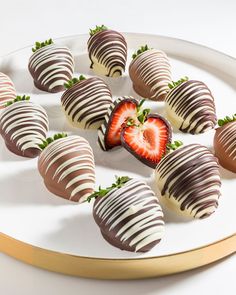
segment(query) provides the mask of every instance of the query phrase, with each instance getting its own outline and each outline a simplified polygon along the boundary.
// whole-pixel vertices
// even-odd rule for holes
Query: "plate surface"
[[[235,213],[236,201],[236,175],[221,168],[222,184],[222,193],[218,210],[210,218],[203,220],[184,221],[164,207],[166,227],[165,235],[161,243],[149,252],[144,254],[122,251],[108,244],[102,237],[99,230],[92,217],[92,204],[84,204],[78,205],[55,196],[47,191],[37,170],[37,159],[27,159],[16,156],[7,150],[2,139],[0,139],[0,229],[1,235],[0,240],[5,247],[1,246],[2,251],[30,263],[53,270],[76,275],[107,278],[136,278],[176,272],[206,264],[236,251],[236,217]],[[97,131],[75,129],[68,125],[60,106],[60,98],[62,93],[50,94],[37,90],[27,69],[31,48],[27,47],[3,57],[0,61],[0,71],[6,73],[12,78],[18,94],[29,94],[34,102],[41,104],[46,110],[49,116],[50,126],[50,134],[63,131],[69,134],[78,134],[88,139],[94,151],[96,166],[96,185],[108,186],[114,179],[114,175],[126,175],[143,179],[149,183],[157,195],[161,194],[157,191],[153,177],[153,170],[143,165],[122,148],[115,149],[109,152],[104,152],[97,146]],[[224,54],[202,46],[185,41],[167,37],[141,34],[125,33],[129,49],[128,66],[132,54],[140,45],[147,44],[152,47],[164,50],[170,58],[174,81],[184,76],[204,81],[212,91],[215,98],[218,118],[235,113],[236,107],[236,88],[235,84],[236,72],[236,60]],[[89,66],[86,44],[88,38],[87,34],[57,39],[57,43],[69,46],[74,55],[76,63],[75,74],[94,75]],[[214,255],[203,261],[196,261],[190,266],[173,265],[176,253],[188,251],[197,248],[209,250],[208,243],[221,248]],[[132,89],[132,84],[127,74],[120,78],[103,78],[109,84],[114,98],[123,95],[130,95],[139,98]],[[173,139],[178,139],[186,143],[201,143],[212,149],[214,130],[201,135],[185,135],[174,129]],[[81,269],[81,265],[89,258],[89,263],[98,263],[97,269],[102,265],[106,267],[101,261],[105,260],[108,268],[112,264],[113,274],[104,274]],[[146,106],[165,116],[164,104],[156,102],[146,102]],[[170,260],[170,268],[160,270],[158,264],[164,256]],[[64,263],[59,270],[55,265],[47,266],[49,259],[56,256],[60,263]],[[140,263],[152,263],[158,259],[156,268],[145,265],[150,269],[145,269]],[[47,261],[42,262],[42,252],[50,256]],[[21,253],[12,246],[23,247]],[[139,271],[131,269],[138,263]],[[123,274],[119,274],[117,270],[122,268]],[[73,265],[77,271],[72,273]],[[65,264],[69,263],[67,272]],[[198,249],[197,254],[202,252]],[[223,239],[221,243],[216,242]]]

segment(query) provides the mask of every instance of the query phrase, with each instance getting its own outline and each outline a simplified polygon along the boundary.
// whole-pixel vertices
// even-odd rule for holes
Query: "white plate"
[[[185,222],[164,208],[166,227],[165,236],[159,245],[146,254],[139,254],[122,251],[108,244],[102,237],[99,230],[92,217],[92,204],[75,204],[55,196],[47,191],[37,170],[37,159],[25,159],[10,153],[6,148],[4,142],[0,138],[0,232],[19,240],[39,247],[70,254],[82,256],[106,258],[135,258],[159,256],[187,250],[214,242],[236,232],[236,216],[235,212],[236,204],[236,175],[221,168],[222,184],[222,193],[218,210],[208,219]],[[216,102],[217,114],[219,118],[235,113],[236,109],[236,60],[221,53],[202,46],[181,40],[166,37],[141,34],[125,33],[129,49],[128,68],[131,54],[141,45],[147,44],[152,47],[164,50],[170,56],[174,81],[184,76],[204,81],[212,91]],[[27,47],[3,57],[0,61],[0,70],[11,77],[16,87],[18,94],[29,94],[34,102],[41,104],[47,111],[50,121],[50,134],[63,131],[72,134],[78,134],[88,139],[94,151],[96,164],[96,185],[110,185],[114,179],[114,175],[126,175],[144,179],[156,190],[152,176],[153,170],[145,166],[122,148],[115,149],[109,152],[103,152],[97,145],[97,132],[80,130],[69,126],[60,107],[60,98],[63,93],[49,94],[35,88],[31,77],[27,69],[31,48]],[[56,40],[59,44],[67,45],[72,51],[75,57],[76,65],[76,75],[81,74],[89,76],[94,74],[89,68],[89,62],[86,46],[88,35],[79,35]],[[104,78],[111,88],[114,98],[123,95],[130,95],[138,97],[132,89],[131,81],[126,73],[123,77],[114,79],[110,78]],[[181,140],[185,143],[201,143],[212,149],[213,131],[200,135],[188,135],[175,131],[173,137]],[[145,104],[155,112],[165,115],[164,104],[156,102],[148,102]]]

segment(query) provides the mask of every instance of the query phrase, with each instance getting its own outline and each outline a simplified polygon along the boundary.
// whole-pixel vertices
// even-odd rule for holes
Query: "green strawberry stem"
[[[172,83],[169,83],[168,86],[171,90],[172,89],[176,87],[184,82],[188,81],[190,79],[186,76],[184,77],[179,80],[175,82],[176,81],[172,81]]]
[[[43,42],[35,42],[35,47],[32,48],[32,52],[34,52],[43,47],[53,44],[53,40],[51,38]]]
[[[147,117],[151,110],[149,109],[142,109],[142,107],[145,101],[145,99],[142,99],[139,104],[137,108],[137,117],[138,121],[142,124],[146,121]],[[137,126],[139,125],[135,124],[135,120],[133,118],[129,118],[126,123],[127,126],[136,126],[139,127]]]
[[[230,122],[236,121],[236,114],[235,114],[233,115],[231,116],[233,117],[226,116],[225,118],[221,119],[218,120],[218,125],[221,127],[226,124]]]
[[[134,53],[132,56],[133,60],[134,59],[139,55],[144,52],[149,50],[152,48],[149,48],[147,44],[143,46],[142,46],[135,52]]]
[[[16,102],[23,101],[29,101],[30,100],[30,96],[22,95],[24,96],[16,96],[16,98],[12,101],[8,101],[5,105],[6,107],[11,105]]]
[[[174,141],[174,142],[167,144],[167,153],[171,151],[173,151],[177,149],[184,144],[183,143],[182,141]]]
[[[89,31],[90,36],[92,36],[98,33],[99,32],[109,29],[107,27],[103,25],[99,26],[96,25],[95,29],[90,29],[90,33]]]
[[[41,149],[42,150],[44,150],[48,145],[56,140],[67,137],[68,135],[65,133],[60,133],[56,134],[52,137],[47,138],[47,139],[41,142],[43,143],[38,145]]]
[[[122,177],[115,176],[116,180],[115,184],[114,182],[110,187],[105,188],[101,188],[101,186],[100,185],[98,191],[96,191],[87,198],[87,202],[90,202],[93,198],[102,197],[106,196],[109,192],[115,188],[119,189],[120,188],[127,182],[130,180],[131,180],[131,178],[127,176],[120,176]]]
[[[86,79],[85,76],[81,75],[80,74],[79,78],[77,78],[75,77],[70,80],[68,80],[65,84],[64,82],[64,87],[67,89],[71,88],[72,86],[79,82],[81,82],[81,81]]]

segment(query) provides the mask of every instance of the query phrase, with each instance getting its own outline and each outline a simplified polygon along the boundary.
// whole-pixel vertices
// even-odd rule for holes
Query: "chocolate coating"
[[[173,125],[183,132],[192,134],[203,133],[213,128],[216,124],[217,120],[215,110],[215,106],[214,99],[211,92],[207,86],[203,82],[194,80],[189,80],[177,86],[170,91],[167,96],[165,101],[166,103],[166,111],[168,118]]]
[[[7,102],[12,101],[15,99],[16,95],[16,93],[14,85],[10,78],[5,74],[1,72],[0,73],[0,109],[4,108]]]
[[[171,153],[166,155],[157,166],[156,171],[156,182],[167,205],[182,214],[196,218],[204,218],[210,216],[215,211],[218,206],[218,201],[220,194],[220,189],[221,183],[218,163],[217,159],[206,147],[199,144],[191,144],[179,148]]]
[[[73,136],[70,136],[56,140],[48,145],[41,153],[38,160],[38,168],[41,175],[48,190],[54,194],[69,200],[80,203],[86,200],[89,195],[93,193],[95,180],[94,163],[94,158],[92,149],[86,139],[77,135]]]
[[[155,49],[150,49],[140,54],[130,63],[129,70],[129,74],[131,79],[133,83],[133,87],[136,93],[143,97],[156,101],[160,101],[164,100],[169,90],[168,84],[171,83],[171,69],[170,64],[168,58],[165,53],[159,50]]]
[[[46,111],[39,105],[33,103],[28,101],[20,101],[12,104],[4,109],[0,115],[0,132],[2,136],[5,141],[6,147],[12,152],[20,156],[32,158],[36,157],[40,154],[41,150],[38,145],[42,143],[42,141],[46,139],[48,128],[48,119]]]
[[[74,60],[72,55],[70,51],[67,47],[61,46],[54,44],[52,44],[41,48],[34,52],[30,58],[28,67],[31,74],[34,80],[34,83],[37,88],[44,91],[53,93],[63,91],[64,89],[64,83],[71,79],[73,74],[74,68]]]
[[[138,106],[138,101],[132,97],[130,96],[125,96],[118,98],[112,103],[108,109],[108,111],[105,116],[105,120],[104,121],[98,130],[98,142],[101,148],[105,151],[109,150],[109,149],[113,148],[113,146],[111,147],[107,142],[107,138],[110,126],[113,119],[117,110],[118,110],[121,105],[122,104],[128,102],[134,105],[134,113],[136,113],[136,109]],[[121,145],[121,143],[120,138],[118,143],[117,141],[117,145]],[[124,120],[129,118],[127,117],[128,118],[124,118]],[[123,123],[122,121],[121,124]]]
[[[229,170],[235,173],[236,173],[236,121],[234,121],[226,124],[221,127],[217,128],[215,133],[214,140],[214,144],[215,154],[219,161],[220,165]]]
[[[81,81],[75,84],[70,88],[65,91],[61,98],[62,107],[70,123],[76,127],[87,128],[98,128],[102,123],[107,112],[108,108],[112,102],[112,96],[110,91],[108,87],[102,79],[96,77],[92,77]]]
[[[126,62],[127,58],[127,44],[125,38],[119,33],[113,30],[103,30],[91,36],[88,41],[88,52],[91,63],[91,67],[97,74],[101,74],[110,77],[116,77],[121,76],[125,69]]]
[[[140,180],[132,179],[127,182],[122,188],[118,189],[116,188],[109,192],[106,196],[96,198],[93,209],[93,214],[95,221],[98,225],[104,238],[112,245],[123,250],[135,252],[146,252],[151,250],[162,239],[164,232],[164,228],[163,213],[157,198],[154,193],[146,183]]]

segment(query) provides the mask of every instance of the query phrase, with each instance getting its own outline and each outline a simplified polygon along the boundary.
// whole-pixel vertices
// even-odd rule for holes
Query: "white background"
[[[177,37],[206,45],[225,52],[236,57],[236,1],[232,0],[199,1],[141,0],[132,1],[124,0],[114,1],[69,0],[65,1],[57,0],[48,0],[32,1],[28,0],[12,1],[0,0],[0,55],[31,44],[36,40],[41,41],[50,37],[54,38],[74,34],[85,33],[97,24],[104,24],[111,28],[121,31],[152,33]],[[230,257],[213,265],[186,273],[163,278],[147,280],[117,282],[113,281],[99,281],[69,277],[51,273],[25,265],[1,254],[0,259],[0,294],[8,295],[49,294],[99,294],[123,294],[141,294],[163,294],[174,295],[197,294],[201,292],[216,295],[224,293],[228,295],[236,294],[236,255]]]

